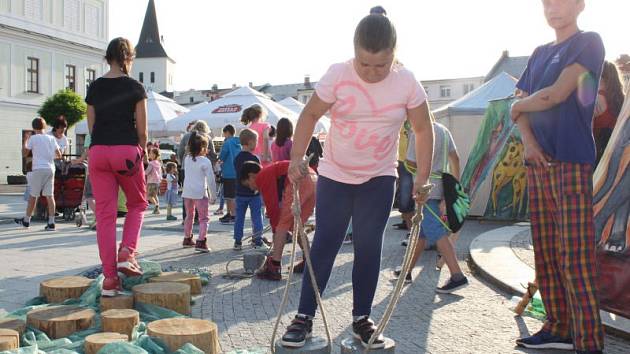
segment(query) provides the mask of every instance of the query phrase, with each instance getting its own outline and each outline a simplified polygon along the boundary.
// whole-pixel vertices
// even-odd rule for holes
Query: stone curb
[[[525,293],[525,285],[534,279],[535,273],[533,269],[519,259],[514,253],[511,248],[510,242],[514,236],[527,229],[527,226],[509,226],[489,231],[478,236],[470,243],[470,260],[481,276],[489,282],[512,295],[521,296]],[[630,339],[630,320],[601,310],[602,320],[605,326],[607,333],[616,335],[625,339]]]

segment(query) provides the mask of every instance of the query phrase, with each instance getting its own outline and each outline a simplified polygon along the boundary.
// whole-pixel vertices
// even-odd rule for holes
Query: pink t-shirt
[[[427,94],[412,73],[401,65],[395,65],[385,80],[373,84],[364,82],[355,71],[352,60],[349,61],[332,65],[316,86],[316,95],[325,102],[334,104],[331,108],[331,126],[325,142],[323,158],[319,164],[318,172],[323,176],[342,183],[353,184],[362,184],[377,176],[397,176],[397,155],[400,129],[406,118],[408,109],[416,108],[427,100]]]
[[[257,145],[253,152],[251,152],[262,160],[263,150],[264,147],[263,142],[264,144],[263,136],[264,132],[271,126],[270,123],[266,122],[255,122],[257,123],[252,123],[249,125],[249,129],[251,129],[257,132],[258,134],[258,138]]]
[[[152,160],[150,161],[149,162],[149,166],[151,166],[147,168],[147,170],[151,170],[147,175],[147,183],[160,183],[162,178],[161,168],[161,164],[160,161],[156,160]]]
[[[287,139],[284,143],[284,145],[280,147],[274,142],[271,146],[272,162],[276,162],[281,161],[290,160],[292,144],[292,139]]]

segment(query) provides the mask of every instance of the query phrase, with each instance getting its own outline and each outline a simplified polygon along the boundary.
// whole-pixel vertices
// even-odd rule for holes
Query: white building
[[[464,96],[479,87],[484,83],[484,77],[471,77],[469,78],[443,79],[439,80],[426,80],[421,82],[428,96],[429,105],[432,110],[440,108]]]
[[[0,132],[0,180],[4,180],[9,174],[21,174],[21,133],[23,129],[30,129],[32,120],[45,99],[62,89],[68,88],[85,97],[88,84],[104,73],[106,66],[103,59],[108,38],[108,0],[0,0],[0,117],[2,121]]]
[[[173,82],[175,71],[175,61],[168,56],[163,46],[163,37],[160,35],[159,30],[154,0],[149,0],[139,40],[136,46],[136,56],[132,70],[132,76],[140,82],[144,84],[147,89],[158,93],[169,92],[173,92]]]

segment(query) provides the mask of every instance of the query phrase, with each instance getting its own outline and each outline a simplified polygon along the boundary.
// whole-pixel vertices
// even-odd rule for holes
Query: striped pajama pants
[[[576,350],[602,350],[604,345],[604,333],[600,318],[596,282],[596,245],[593,220],[592,185],[592,169],[591,165],[559,162],[549,167],[528,167],[528,184],[532,233],[535,256],[536,275],[547,316],[543,329],[562,337],[572,337]]]

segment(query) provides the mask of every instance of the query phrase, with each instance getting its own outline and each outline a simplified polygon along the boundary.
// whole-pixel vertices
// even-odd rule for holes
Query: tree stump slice
[[[190,286],[186,284],[163,282],[164,283],[159,282],[157,283],[148,283],[137,285],[133,287],[134,301],[144,303],[160,306],[174,311],[184,315],[189,315],[191,312],[191,303]]]
[[[65,277],[57,278],[44,281],[40,284],[40,295],[44,297],[48,303],[54,304],[55,303],[61,303],[68,299],[79,298],[90,286],[93,280],[79,276],[67,276]]]
[[[96,354],[101,348],[110,343],[119,342],[127,342],[128,340],[126,335],[118,333],[105,332],[103,333],[98,333],[90,335],[85,338],[84,348],[85,354]]]
[[[173,318],[155,321],[148,324],[147,331],[148,335],[159,338],[164,341],[171,351],[175,351],[185,344],[190,343],[207,354],[216,354],[220,352],[220,348],[217,325],[212,322],[204,320],[187,318]]]
[[[0,329],[0,351],[10,350],[19,348],[20,341],[19,338],[20,334],[16,331],[11,329]]]
[[[134,327],[139,324],[139,315],[138,311],[130,309],[113,309],[105,312],[101,313],[102,328],[103,332],[118,333],[127,335],[129,340],[131,339]]]
[[[278,354],[328,354],[332,352],[328,346],[326,338],[320,337],[314,337],[307,339],[304,346],[300,348],[295,348],[283,347],[279,339],[275,343],[275,353]]]
[[[134,305],[134,300],[133,295],[119,295],[112,297],[100,297],[100,303],[101,311],[103,312],[114,309],[133,309]]]
[[[160,275],[149,279],[149,282],[170,282],[186,284],[190,285],[191,291],[191,295],[200,295],[202,291],[201,289],[202,287],[201,278],[197,275],[187,273],[179,272],[165,272]]]
[[[26,328],[26,324],[23,320],[19,319],[10,318],[6,318],[4,319],[0,319],[0,329],[9,329],[17,331],[21,336],[24,332]]]
[[[94,310],[82,308],[77,306],[61,305],[32,310],[27,315],[27,322],[28,326],[38,329],[46,333],[52,339],[57,339],[67,337],[78,331],[85,330],[91,326],[95,314]]]

